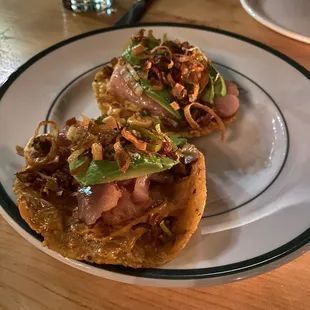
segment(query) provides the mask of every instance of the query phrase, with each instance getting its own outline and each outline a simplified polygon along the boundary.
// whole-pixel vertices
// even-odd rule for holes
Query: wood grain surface
[[[36,249],[21,237],[0,217],[0,309],[21,310],[56,309],[66,310],[93,309],[167,309],[171,310],[178,309],[240,309],[286,309],[310,309],[310,253],[304,255],[293,262],[274,271],[252,279],[216,287],[189,289],[176,289],[141,287],[119,283],[89,275],[62,264]],[[58,0],[0,0],[0,84],[16,69],[29,58],[43,49],[64,39],[84,32],[112,25],[133,2],[128,0],[119,0],[116,4],[118,11],[111,16],[100,14],[75,14],[64,10]],[[285,37],[266,28],[247,15],[237,0],[158,0],[153,3],[142,22],[159,21],[179,22],[206,25],[235,32],[255,39],[273,47],[297,61],[310,70],[310,46]]]

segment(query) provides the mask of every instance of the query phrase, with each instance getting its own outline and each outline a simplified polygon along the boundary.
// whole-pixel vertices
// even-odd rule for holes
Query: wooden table
[[[82,309],[225,309],[295,309],[310,309],[310,253],[277,270],[249,280],[217,287],[190,289],[168,289],[140,287],[118,283],[89,275],[62,264],[39,251],[17,234],[4,220],[0,217],[0,309],[24,310],[51,309],[75,310]],[[133,2],[128,0],[118,0],[118,12],[111,16],[97,14],[75,14],[65,11],[57,0],[0,0],[0,84],[6,79],[10,73],[32,56],[47,47],[64,39],[83,32],[112,25]],[[232,31],[255,39],[276,48],[310,69],[310,46],[287,38],[266,28],[247,15],[237,0],[165,0],[157,0],[142,21],[164,21],[202,24]]]

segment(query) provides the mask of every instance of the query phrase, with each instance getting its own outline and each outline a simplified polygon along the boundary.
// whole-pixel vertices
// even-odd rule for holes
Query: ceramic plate
[[[310,44],[310,1],[308,0],[240,0],[242,5],[249,15],[256,19],[257,21],[273,30],[291,38]]]
[[[97,265],[65,259],[56,253],[41,246],[41,237],[29,229],[26,223],[22,220],[14,203],[15,199],[11,189],[15,172],[22,167],[23,160],[15,154],[15,144],[24,145],[40,121],[45,119],[62,123],[66,120],[81,113],[94,117],[99,115],[91,85],[95,73],[102,65],[120,53],[128,38],[141,27],[104,29],[84,34],[59,43],[35,56],[14,73],[1,88],[0,97],[0,170],[2,215],[19,233],[37,247],[63,262],[87,272],[107,278],[136,284],[166,286],[186,286],[219,284],[255,275],[280,265],[305,251],[310,240],[310,194],[309,190],[310,168],[308,161],[310,157],[310,147],[308,140],[310,129],[310,99],[309,72],[288,57],[260,43],[229,32],[204,27],[175,24],[144,24],[144,28],[153,30],[158,37],[168,32],[169,37],[190,42],[198,46],[214,61],[225,78],[235,81],[242,89],[240,98],[241,106],[237,121],[230,126],[225,143],[221,143],[219,133],[193,140],[206,156],[208,180],[208,205],[198,230],[184,251],[172,262],[158,269],[136,270],[117,266]]]

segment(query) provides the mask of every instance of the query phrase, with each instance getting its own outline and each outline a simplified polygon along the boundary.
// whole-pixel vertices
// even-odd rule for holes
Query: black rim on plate
[[[221,215],[232,211],[245,206],[259,197],[273,185],[281,174],[283,169],[284,168],[289,154],[290,142],[290,137],[288,128],[287,123],[283,114],[278,105],[268,92],[265,89],[252,79],[246,75],[228,66],[222,64],[218,62],[213,61],[213,63],[228,70],[233,72],[246,79],[253,84],[263,92],[270,100],[276,108],[278,112],[281,116],[283,121],[285,130],[287,135],[287,142],[285,156],[282,164],[279,170],[273,179],[258,193],[244,202],[238,205],[231,209],[219,212],[214,214],[202,216],[202,219],[209,218]],[[76,77],[63,87],[60,92],[56,95],[47,112],[46,116],[45,121],[50,121],[53,113],[54,108],[58,105],[58,101],[62,96],[75,82],[80,80],[84,76],[93,71],[107,64],[109,62],[106,62],[87,70]],[[49,125],[46,124],[44,127],[44,133],[47,133],[49,130]]]
[[[301,248],[310,242],[310,227],[307,230],[294,239],[282,246],[269,252],[251,259],[236,263],[217,267],[194,269],[174,270],[176,269],[134,269],[121,266],[107,265],[101,265],[86,263],[100,269],[132,276],[158,279],[181,280],[190,280],[206,278],[212,278],[222,276],[226,276],[250,270],[269,264],[287,256]],[[193,25],[172,23],[146,23],[144,24],[133,25],[122,27],[118,27],[99,29],[73,37],[58,43],[44,50],[30,59],[18,69],[12,73],[0,89],[0,100],[17,78],[33,64],[48,54],[63,46],[86,37],[98,34],[125,28],[148,27],[179,27],[197,29],[222,34],[246,42],[262,49],[280,58],[292,66],[310,80],[310,72],[305,68],[292,59],[278,51],[255,40],[227,31],[204,26]],[[42,237],[31,230],[21,217],[15,204],[5,191],[0,182],[0,203],[5,212],[24,230],[33,237],[42,242]]]

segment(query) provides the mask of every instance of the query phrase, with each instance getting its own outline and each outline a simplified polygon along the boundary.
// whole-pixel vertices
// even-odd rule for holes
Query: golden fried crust
[[[185,246],[196,229],[203,213],[206,202],[206,185],[205,164],[203,156],[200,152],[199,158],[191,166],[191,171],[189,176],[180,179],[168,189],[174,193],[173,197],[157,211],[164,216],[173,216],[174,220],[171,230],[173,234],[172,238],[159,246],[154,246],[148,230],[138,229],[133,231],[131,223],[119,228],[108,236],[100,234],[100,228],[90,227],[67,214],[58,210],[49,203],[44,203],[36,194],[24,188],[17,179],[14,186],[14,191],[18,197],[17,204],[22,216],[32,229],[44,236],[44,245],[66,257],[101,264],[114,264],[127,266],[135,268],[148,268],[162,265],[172,260]],[[148,215],[152,212],[158,212],[152,208],[141,217],[131,222],[135,223],[145,222]]]
[[[105,113],[106,111],[101,109],[104,108],[106,104],[112,103],[115,101],[113,97],[109,95],[107,91],[107,87],[109,80],[106,76],[103,71],[98,71],[100,72],[97,72],[93,81],[92,86],[98,105],[102,113]]]
[[[107,87],[109,80],[105,75],[103,71],[99,71],[96,75],[92,84],[92,85],[100,111],[104,114],[106,114],[112,104],[116,102],[115,98],[108,94]],[[215,131],[219,129],[218,123],[214,122],[210,122],[210,124],[206,127],[198,129],[194,129],[189,127],[188,130],[179,130],[175,132],[171,132],[174,136],[178,137],[189,138],[204,136],[208,135]],[[229,124],[236,120],[237,117],[236,114],[228,118],[222,119],[225,125]],[[131,103],[126,101],[124,102],[118,102],[130,107],[135,106]]]

